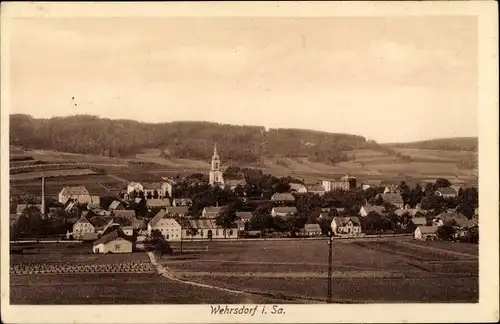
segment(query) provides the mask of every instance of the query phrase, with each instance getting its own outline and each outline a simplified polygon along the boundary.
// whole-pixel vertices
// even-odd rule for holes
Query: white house
[[[100,238],[93,242],[93,253],[132,253],[133,249],[133,242],[118,230],[114,231],[104,235]]]
[[[385,212],[385,207],[383,206],[376,206],[368,204],[366,204],[361,207],[359,212],[360,216],[364,217],[368,216],[369,213],[373,211],[379,214],[381,214]]]
[[[165,238],[166,240],[171,241],[182,241],[182,226],[173,218],[169,217],[166,211],[162,210],[155,215],[147,225],[147,229],[149,236],[154,229],[159,230]]]
[[[307,189],[306,186],[300,183],[289,183],[290,187],[290,191],[293,192],[301,194],[306,193],[307,193]]]
[[[211,219],[199,219],[197,220],[184,220],[182,226],[182,237],[187,239],[191,238],[192,239],[234,239],[238,238],[239,232],[235,223],[233,227],[225,229],[217,226],[215,220]]]
[[[85,187],[81,186],[75,186],[73,187],[65,187],[59,192],[58,197],[58,201],[63,204],[66,204],[67,201],[71,199],[83,204],[85,203],[90,204],[91,202],[91,197],[88,191]]]
[[[303,234],[306,236],[318,236],[322,234],[322,232],[321,228],[319,224],[313,223],[315,224],[305,224],[303,229],[302,230]]]
[[[291,215],[295,215],[297,212],[297,208],[295,207],[274,207],[271,212],[272,217],[280,216],[283,217]]]
[[[73,225],[72,232],[73,230],[73,238],[76,239],[82,239],[85,233],[93,233],[95,232],[95,228],[86,217],[82,215]]]
[[[335,235],[352,235],[354,236],[362,233],[360,221],[358,217],[334,217],[332,221],[331,226],[332,230]]]
[[[136,193],[143,192],[146,199],[159,199],[164,198],[168,196],[171,197],[172,189],[172,184],[168,182],[157,182],[143,183],[143,184],[136,182],[130,182],[127,187],[127,194],[129,195],[135,191]]]
[[[415,229],[414,234],[414,238],[418,240],[436,240],[438,239],[437,235],[438,227],[432,226],[420,226]]]

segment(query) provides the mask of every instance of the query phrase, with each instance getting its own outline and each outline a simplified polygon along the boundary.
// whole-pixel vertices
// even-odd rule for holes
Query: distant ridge
[[[384,146],[402,148],[423,149],[436,150],[459,151],[478,151],[478,137],[457,137],[455,138],[444,138],[428,140],[412,142],[402,143],[387,143],[381,144]]]

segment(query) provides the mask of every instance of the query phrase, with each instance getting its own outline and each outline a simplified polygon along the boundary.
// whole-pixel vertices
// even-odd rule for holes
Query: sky
[[[257,18],[175,17],[152,18],[17,18],[11,26],[10,59],[10,112],[28,114],[38,118],[79,114],[97,115],[104,118],[120,118],[151,122],[164,122],[182,120],[202,120],[222,123],[310,129],[339,133],[357,134],[379,142],[405,142],[447,137],[478,136],[477,101],[477,22],[474,17],[446,16],[408,17]]]

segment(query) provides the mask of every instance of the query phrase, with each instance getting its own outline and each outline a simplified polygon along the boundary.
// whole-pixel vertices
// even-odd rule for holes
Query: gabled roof
[[[448,187],[437,188],[436,192],[440,192],[441,194],[452,195],[456,195],[457,193],[453,188],[449,187]]]
[[[117,210],[114,212],[114,216],[117,217],[124,217],[129,218],[131,219],[136,217],[136,213],[135,210]]]
[[[203,211],[207,213],[219,213],[226,207],[224,206],[208,206],[210,207],[205,207]]]
[[[271,198],[272,201],[295,201],[295,197],[290,193],[275,193]]]
[[[93,195],[95,196],[90,196],[90,204],[95,204],[93,205],[100,204],[100,196],[97,196]]]
[[[82,224],[87,223],[92,225],[88,219],[87,219],[85,215],[82,215],[77,221],[75,224],[82,223]]]
[[[64,187],[61,191],[60,193],[61,195],[70,196],[89,195],[89,193],[87,189],[83,186],[74,186],[70,187]]]
[[[417,225],[423,226],[427,223],[427,219],[424,217],[415,217],[411,220],[415,225],[419,226]]]
[[[194,229],[214,229],[218,228],[216,224],[215,220],[205,219],[200,219],[194,220],[185,220],[181,223],[183,228]]]
[[[297,208],[295,207],[274,207],[273,209],[274,213],[279,214],[292,214],[297,213]]]
[[[93,233],[94,232],[90,233],[84,233],[82,236],[82,240],[85,241],[93,241],[97,239],[98,239],[98,233]]]
[[[173,201],[174,204],[179,206],[185,204],[192,204],[192,199],[190,198],[174,198]]]
[[[401,194],[397,193],[388,193],[384,194],[379,194],[382,198],[382,199],[385,203],[396,204],[403,204],[403,200]]]
[[[151,225],[149,226],[153,227],[162,219],[167,216],[167,212],[165,210],[161,210],[151,219],[148,225]]]
[[[361,207],[362,208],[366,211],[367,215],[368,214],[373,211],[379,214],[381,214],[386,211],[384,206],[378,206],[367,204],[366,204]]]
[[[305,224],[304,229],[305,232],[321,232],[321,228],[319,224],[314,223],[312,224]]]
[[[300,190],[307,189],[305,185],[298,183],[289,183],[291,191],[292,190],[298,191]]]
[[[109,209],[112,210],[114,210],[118,208],[121,205],[123,205],[121,201],[117,200],[115,200],[109,205]]]
[[[250,220],[252,217],[252,213],[250,212],[237,211],[235,214],[237,218],[238,218],[242,220]]]
[[[146,206],[152,208],[157,207],[161,208],[162,207],[166,207],[170,206],[170,199],[168,198],[164,198],[160,199],[148,199],[146,202]]]
[[[334,217],[333,220],[338,227],[342,227],[347,226],[350,220],[352,222],[354,226],[358,226],[360,225],[360,221],[358,217]]]
[[[450,220],[454,219],[457,221],[461,219],[464,220],[468,219],[467,218],[466,216],[460,213],[455,213],[457,212],[449,213],[445,212],[437,215],[436,217],[440,218],[443,222],[452,221]]]
[[[325,191],[324,187],[320,184],[314,184],[306,187],[308,192],[323,192]]]
[[[104,217],[98,216],[94,216],[88,221],[96,228],[104,227],[108,222]]]
[[[167,207],[165,210],[168,214],[173,215],[177,214],[179,215],[183,215],[187,213],[188,213],[189,209],[187,206],[180,206],[176,207]]]
[[[131,239],[124,234],[122,230],[118,228],[111,232],[102,236],[102,237],[93,242],[93,244],[94,246],[102,243],[106,243],[116,239],[119,238],[126,239],[124,240],[131,241]]]
[[[436,234],[438,229],[438,227],[434,226],[420,226],[415,230],[420,229],[421,234]]]
[[[143,184],[143,188],[146,190],[160,190],[162,186],[163,183],[161,182],[148,182]]]
[[[141,186],[142,186],[141,183],[137,182],[132,182],[128,183],[128,186],[132,187]]]

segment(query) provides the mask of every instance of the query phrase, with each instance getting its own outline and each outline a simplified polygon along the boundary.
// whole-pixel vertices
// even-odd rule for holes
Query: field
[[[289,240],[283,241],[188,242],[183,244],[184,253],[160,258],[159,262],[174,277],[188,282],[181,282],[164,277],[156,273],[93,273],[11,275],[11,302],[17,304],[62,304],[68,302],[73,304],[154,303],[323,303],[326,295],[328,249],[325,240]],[[478,269],[477,246],[465,244],[441,242],[417,242],[403,237],[389,239],[335,240],[333,246],[333,300],[338,303],[395,302],[478,302]],[[40,254],[20,255],[11,255],[11,266],[28,265],[36,263],[59,264],[121,264],[129,262],[148,263],[149,259],[145,253],[141,252],[124,255],[96,255],[88,253],[90,248],[79,245],[69,249],[66,244],[46,245]],[[235,290],[240,293],[223,291],[218,288]],[[179,252],[180,244],[173,244],[174,249]],[[202,284],[208,286],[198,287],[192,284]]]
[[[467,151],[442,151],[419,149],[393,148],[394,150],[411,157],[412,162],[405,162],[383,152],[366,149],[345,152],[351,160],[334,164],[314,162],[304,157],[300,158],[265,158],[260,163],[243,165],[240,167],[258,167],[277,176],[292,176],[311,181],[341,176],[347,173],[358,177],[359,182],[366,179],[379,179],[384,181],[397,183],[402,180],[410,182],[441,177],[445,177],[456,182],[475,183],[477,179],[477,173],[474,166],[477,156],[477,152]],[[162,176],[172,176],[178,173],[182,174],[198,172],[206,172],[209,168],[209,158],[205,161],[182,159],[167,159],[162,157],[159,150],[149,149],[137,155],[119,159],[96,156],[37,150],[24,152],[25,154],[43,162],[76,162],[103,169],[112,174],[130,181],[144,181],[157,180]],[[224,163],[224,158],[221,151],[223,167],[228,167]]]

